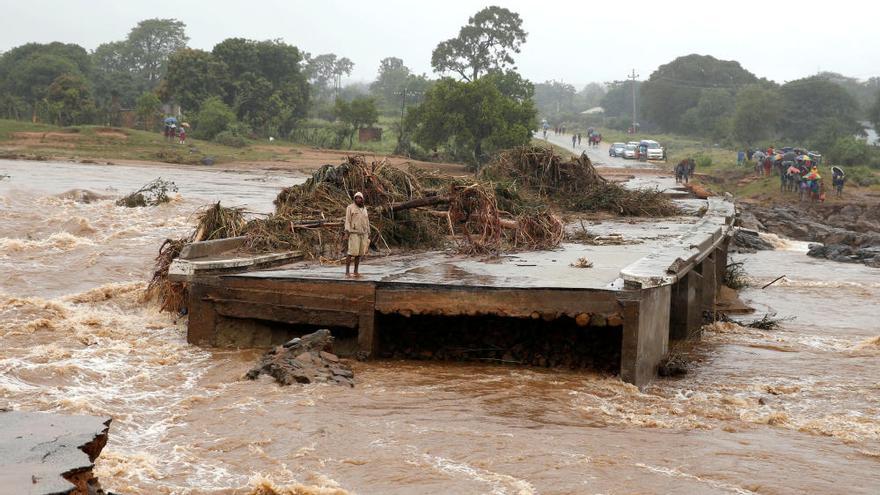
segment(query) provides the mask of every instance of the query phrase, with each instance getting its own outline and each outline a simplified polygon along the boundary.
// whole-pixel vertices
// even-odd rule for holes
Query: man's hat
[[[361,192],[356,192],[354,195],[355,198],[360,197],[363,199],[364,196],[363,195]]]

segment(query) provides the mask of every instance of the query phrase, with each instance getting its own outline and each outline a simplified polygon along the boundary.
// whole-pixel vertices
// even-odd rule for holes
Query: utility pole
[[[636,83],[639,76],[633,68],[631,75],[627,76],[627,80],[631,80],[632,92],[633,109],[632,118],[632,127],[634,134],[636,131],[637,122],[636,109],[637,108],[636,101]]]
[[[423,93],[420,91],[413,91],[409,90],[405,86],[403,89],[393,94],[402,96],[400,119],[400,132],[399,136],[398,141],[401,142],[405,131],[405,121],[406,101],[407,95],[420,95]]]

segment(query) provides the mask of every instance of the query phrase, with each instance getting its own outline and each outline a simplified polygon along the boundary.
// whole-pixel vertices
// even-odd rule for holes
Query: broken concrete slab
[[[106,445],[111,417],[73,416],[36,412],[0,411],[0,493],[38,495],[87,495],[103,492],[92,472],[95,460]]]

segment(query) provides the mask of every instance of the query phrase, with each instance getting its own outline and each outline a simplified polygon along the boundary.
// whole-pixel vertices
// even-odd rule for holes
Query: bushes
[[[849,166],[867,164],[871,157],[871,151],[867,145],[862,141],[850,136],[837,139],[828,151],[827,156],[832,163]]]
[[[220,144],[237,148],[242,148],[247,146],[248,142],[246,138],[231,131],[226,130],[219,133],[214,137],[214,141]]]
[[[196,137],[210,140],[222,132],[227,130],[230,126],[236,122],[236,117],[233,111],[218,97],[210,97],[203,102],[195,120],[195,131]]]
[[[698,169],[704,169],[712,166],[713,161],[712,158],[707,154],[701,152],[696,154],[694,158]]]
[[[323,148],[340,149],[348,131],[348,127],[344,124],[340,124],[318,120],[306,120],[291,131],[289,135],[289,139],[294,142]]]
[[[867,187],[880,184],[880,175],[877,173],[866,167],[854,167],[852,168],[847,168],[846,171],[848,181],[856,185],[863,187]]]

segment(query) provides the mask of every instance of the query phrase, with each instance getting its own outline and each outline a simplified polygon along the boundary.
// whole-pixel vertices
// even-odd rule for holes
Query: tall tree
[[[91,72],[91,60],[87,52],[79,45],[54,42],[47,44],[29,43],[9,50],[0,57],[0,94],[4,95],[6,111],[11,114],[21,116],[28,112],[33,120],[42,117],[58,120],[58,112],[47,116],[44,111],[50,85],[60,77],[66,75],[87,78]],[[28,107],[26,112],[22,112],[23,103]],[[52,104],[58,107],[58,99]]]
[[[136,106],[136,113],[140,120],[144,131],[152,131],[161,115],[161,101],[155,93],[151,92],[145,92],[137,99]]]
[[[45,101],[52,119],[56,124],[64,126],[80,124],[93,120],[95,108],[88,85],[87,81],[82,75],[66,73],[59,76],[48,87]]]
[[[758,77],[742,68],[738,62],[720,60],[710,56],[692,54],[677,58],[671,62],[660,66],[642,86],[642,105],[646,119],[669,131],[684,131],[681,118],[689,109],[697,106],[704,89],[714,88],[735,91],[746,85],[758,82]]]
[[[350,75],[354,67],[354,63],[349,59],[345,57],[338,57],[333,53],[316,55],[313,59],[308,53],[305,57],[306,61],[305,73],[315,89],[318,97],[326,98],[340,89],[342,76]]]
[[[239,38],[229,38],[216,45],[212,51],[213,56],[227,68],[227,78],[224,82],[226,103],[234,109],[239,119],[261,134],[287,134],[292,128],[296,119],[305,115],[308,98],[308,88],[306,79],[300,68],[302,57],[298,49],[279,40],[257,41]]]
[[[468,19],[468,24],[461,28],[457,37],[439,43],[432,53],[432,66],[437,73],[457,73],[463,80],[474,81],[489,72],[515,69],[513,55],[520,52],[521,46],[526,40],[527,34],[522,27],[522,20],[518,14],[502,7],[491,6],[481,10]]]
[[[606,116],[627,118],[631,120],[633,116],[633,85],[635,85],[635,96],[637,116],[641,114],[641,91],[642,83],[637,81],[627,81],[625,82],[615,83],[610,85],[608,90],[600,101],[600,106],[602,106]]]
[[[162,90],[163,99],[175,99],[182,107],[184,112],[198,112],[203,101],[212,96],[224,97],[228,79],[228,70],[225,64],[210,53],[202,50],[190,49],[183,49],[176,52],[169,58],[166,78]]]
[[[576,93],[575,87],[573,85],[559,81],[547,81],[544,83],[539,83],[534,86],[534,101],[538,111],[545,116],[554,117],[562,113],[571,113],[577,110],[574,105]]]
[[[381,60],[377,78],[370,86],[371,92],[382,102],[384,106],[389,107],[400,98],[397,94],[404,88],[411,74],[410,70],[404,63],[402,59],[394,57],[388,57]]]
[[[604,86],[595,82],[591,82],[584,87],[577,95],[578,103],[580,103],[584,110],[601,105],[601,101],[607,92]]]
[[[349,150],[353,145],[353,138],[356,131],[361,128],[370,126],[378,120],[378,111],[375,104],[375,100],[371,98],[362,97],[358,97],[349,102],[339,98],[335,103],[335,113],[338,119],[347,126],[347,130],[349,141]]]
[[[868,119],[873,125],[876,130],[880,130],[880,90],[875,95],[874,103],[870,108],[868,114]]]
[[[189,38],[185,33],[185,23],[175,19],[157,19],[142,20],[128,33],[127,43],[133,69],[152,85],[158,83],[164,73],[167,61],[172,54],[186,47]]]
[[[443,147],[455,157],[476,165],[484,162],[489,154],[500,149],[529,143],[532,129],[537,126],[536,113],[530,92],[531,85],[519,78],[499,74],[469,82],[445,78],[440,80],[426,93],[424,102],[407,116],[407,128],[413,129],[414,140],[427,150]],[[504,93],[500,88],[504,88],[511,96]]]
[[[148,90],[150,86],[147,80],[141,78],[134,72],[127,41],[116,41],[99,45],[91,55],[93,66],[93,73],[92,80],[94,85],[96,101],[99,107],[108,108],[114,100],[122,107],[130,107],[134,105],[138,95]]]
[[[727,89],[710,88],[702,90],[697,105],[687,110],[681,120],[682,130],[690,134],[709,137],[713,139],[720,139],[728,136],[730,132],[730,127],[736,104],[736,99],[732,91]]]
[[[780,101],[778,90],[755,84],[748,86],[739,91],[736,98],[736,105],[733,122],[733,136],[739,142],[748,145],[753,145],[762,140],[768,139],[773,137],[782,107]]]
[[[837,132],[848,133],[852,135],[862,132],[862,128],[858,121],[860,114],[857,102],[844,88],[824,78],[815,76],[788,82],[780,87],[782,103],[780,130],[783,136],[798,141],[821,138],[820,132],[827,135],[830,128]]]

